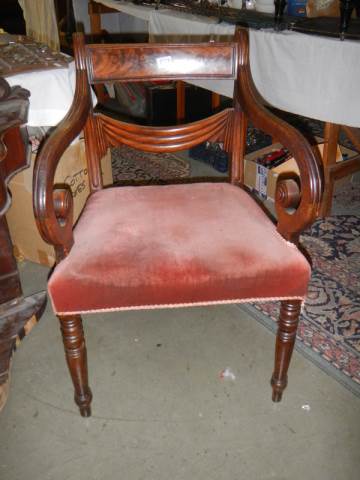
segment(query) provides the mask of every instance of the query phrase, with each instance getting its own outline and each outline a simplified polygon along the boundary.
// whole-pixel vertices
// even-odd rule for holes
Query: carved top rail
[[[85,49],[86,60],[90,76],[89,80],[93,83],[116,80],[121,81],[147,81],[155,79],[170,80],[181,77],[185,79],[196,79],[217,78],[235,80],[237,73],[237,47],[235,43],[195,44],[154,44],[122,45],[87,45]]]

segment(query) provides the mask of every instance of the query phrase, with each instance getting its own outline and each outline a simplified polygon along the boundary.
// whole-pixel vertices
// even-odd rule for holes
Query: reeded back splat
[[[116,120],[104,115],[98,115],[98,122],[105,138],[107,145],[116,146],[122,143],[134,148],[140,149],[144,151],[160,153],[184,150],[192,147],[197,144],[210,139],[214,141],[224,139],[224,133],[229,125],[231,118],[232,109],[227,109],[205,119],[184,125],[164,127],[147,127],[128,123]]]

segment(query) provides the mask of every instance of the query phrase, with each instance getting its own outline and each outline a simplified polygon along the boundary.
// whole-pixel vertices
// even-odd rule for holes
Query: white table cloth
[[[251,31],[250,40],[251,68],[256,86],[269,103],[281,109],[320,120],[356,127],[360,127],[360,42],[310,35],[287,31],[280,33],[275,33],[267,31]]]
[[[279,33],[269,30],[250,30],[250,62],[254,81],[261,95],[272,105],[283,110],[326,121],[360,128],[360,42],[335,39],[287,31]],[[169,42],[186,41],[226,40],[232,38],[235,26],[225,23],[218,23],[216,19],[193,15],[161,8],[160,10],[113,0],[102,0],[100,3],[148,21],[149,34],[152,40]],[[55,126],[64,116],[70,107],[74,93],[75,80],[74,63],[66,69],[56,69],[17,75],[6,78],[11,85],[18,84],[31,91],[29,119],[29,126]],[[198,81],[198,85],[231,98],[233,90],[233,81]]]
[[[250,29],[250,64],[254,82],[260,93],[268,103],[280,109],[320,120],[357,127],[360,127],[360,42],[347,40],[342,42],[338,39],[298,33],[289,31],[277,32],[270,30],[258,30]],[[205,37],[215,40],[227,40],[234,34],[234,26],[224,23],[216,23],[211,19],[184,14],[179,15],[175,12],[162,12],[151,14],[149,22],[149,31],[151,38],[157,41],[204,41]],[[195,83],[225,96],[233,97],[233,82],[225,81],[204,81]]]
[[[348,40],[342,42],[338,39],[287,31],[279,33],[272,30],[256,30],[250,29],[250,63],[255,84],[266,101],[278,108],[320,120],[352,126],[360,128],[360,42]],[[209,39],[220,40],[231,38],[235,26],[225,23],[219,23],[214,19],[161,8],[157,10],[151,7],[137,6],[124,1],[102,0],[98,3],[135,15],[140,15],[148,19],[150,36],[152,40],[172,42],[177,41],[205,41]],[[231,97],[233,88],[232,82],[220,81],[207,82],[203,81],[196,84],[213,91]]]
[[[103,0],[96,2],[102,4],[110,8],[113,8],[143,20],[148,21],[151,14],[154,10],[154,7],[150,7],[141,5],[136,5],[130,2],[114,0]]]
[[[115,15],[111,13],[102,15],[102,28],[112,33],[148,33],[148,27],[147,23],[152,8],[134,5],[130,3],[126,3],[122,4],[121,11],[118,7],[119,3],[114,0],[103,0],[102,4],[111,8],[117,8],[119,12],[119,15]],[[77,24],[82,26],[84,33],[91,33],[90,20],[88,13],[88,0],[73,0],[73,6],[75,19]]]
[[[67,68],[51,69],[24,73],[5,77],[10,86],[18,85],[30,91],[30,102],[27,126],[32,127],[55,126],[62,120],[69,110],[74,97],[76,76],[75,69],[75,63],[71,62]],[[97,102],[95,94],[92,94],[94,106]]]
[[[60,122],[69,110],[74,96],[75,88],[75,65],[72,61],[67,68],[52,69],[23,73],[6,77],[7,82],[12,86],[18,85],[30,91],[30,105],[27,125],[31,127],[53,126]]]

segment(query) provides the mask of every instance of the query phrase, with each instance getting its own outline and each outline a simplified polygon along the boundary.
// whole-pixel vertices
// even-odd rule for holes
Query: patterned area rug
[[[337,215],[315,222],[311,229],[302,236],[301,243],[311,258],[313,271],[307,299],[302,312],[297,338],[297,349],[319,366],[355,393],[360,396],[360,216],[348,215]],[[253,304],[247,308],[257,319],[275,331],[279,310],[279,303]]]
[[[131,148],[124,145],[119,146],[119,147],[112,149],[112,167],[114,183],[128,184],[129,183],[142,183],[140,184],[161,183],[176,178],[189,176],[190,172],[190,167],[189,162],[174,154],[161,154],[145,153]]]

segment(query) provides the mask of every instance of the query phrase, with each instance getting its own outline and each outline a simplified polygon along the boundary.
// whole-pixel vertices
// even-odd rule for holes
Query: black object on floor
[[[208,142],[196,146],[190,149],[189,154],[190,157],[196,160],[201,161],[212,166],[216,170],[222,173],[226,173],[229,167],[228,154],[223,149],[222,145],[216,142],[212,143]],[[264,133],[260,130],[249,125],[247,132],[246,153],[250,153],[263,148],[272,144],[271,136]]]

